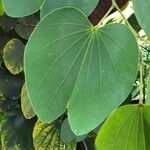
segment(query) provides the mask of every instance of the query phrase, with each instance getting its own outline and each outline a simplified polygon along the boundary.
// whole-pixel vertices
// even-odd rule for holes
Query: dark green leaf
[[[12,74],[16,74],[20,73],[23,69],[23,58],[24,50],[25,46],[24,45],[20,40],[16,39],[13,39],[9,41],[4,48],[3,52],[3,56],[4,62],[7,68]]]
[[[96,144],[97,150],[112,150],[110,149],[117,150],[149,150],[150,148],[149,139],[150,141],[150,106],[146,105],[143,106],[139,105],[127,105],[122,107],[121,107],[112,113],[111,115],[106,121],[100,130],[98,135],[96,139]]]
[[[74,142],[74,141],[67,144],[63,143],[60,138],[60,131],[61,123],[58,121],[55,122],[50,124],[44,124],[38,121],[35,126],[34,129],[33,133],[34,145],[36,150],[65,150],[63,149],[68,150],[75,150],[76,148],[76,142]]]
[[[15,28],[16,33],[23,38],[27,40],[28,40],[28,39],[30,36],[34,28],[34,27],[29,26],[25,25],[17,24]]]
[[[25,118],[29,119],[35,116],[34,110],[33,109],[30,103],[29,97],[28,97],[25,84],[24,84],[22,88],[21,95],[21,105],[22,111],[25,117]]]
[[[110,24],[103,27],[93,27],[84,15],[78,10],[74,8],[63,8],[55,11],[46,16],[37,26],[32,35],[27,45],[25,53],[25,71],[27,87],[35,112],[42,121],[46,122],[50,122],[58,118],[68,107],[68,114],[70,126],[76,135],[82,135],[87,133],[97,126],[118,106],[124,101],[129,94],[131,90],[137,74],[138,58],[138,49],[136,40],[127,26],[120,24]]]
[[[146,34],[150,37],[150,21],[149,17],[148,13],[149,15],[150,5],[150,1],[148,0],[141,0],[143,1],[137,0],[132,0],[133,2],[134,10],[138,21],[141,27],[145,30]]]
[[[66,6],[72,6],[78,8],[84,12],[87,16],[90,15],[96,6],[98,4],[99,0],[79,0],[81,1],[73,0],[46,0],[42,7],[41,12],[41,17],[45,16],[47,14],[57,8],[63,7]]]
[[[6,32],[8,32],[14,28],[17,23],[17,20],[12,18],[5,15],[4,15],[0,17],[0,25],[1,25],[3,30]]]
[[[74,140],[75,139],[75,135],[71,129],[67,118],[63,121],[61,128],[61,131],[60,135],[62,142],[67,143],[68,143]]]
[[[20,24],[29,26],[34,27],[36,26],[40,19],[38,15],[34,14],[32,15],[20,18],[17,19],[18,23],[20,23]]]
[[[44,0],[3,0],[4,9],[7,15],[13,17],[22,17],[27,16],[36,12],[39,10]]]
[[[5,119],[2,123],[1,137],[2,145],[3,149],[6,150],[17,150],[16,148],[18,148],[18,150],[34,150],[33,149],[32,132],[33,126],[31,121],[28,121],[25,119],[20,111],[21,110],[15,109],[14,110],[7,112]]]
[[[21,87],[23,86],[24,80],[22,76],[23,75],[15,75],[15,76],[10,74],[6,69],[0,68],[0,95],[2,95],[7,98],[11,99],[15,99],[20,95],[21,91]]]

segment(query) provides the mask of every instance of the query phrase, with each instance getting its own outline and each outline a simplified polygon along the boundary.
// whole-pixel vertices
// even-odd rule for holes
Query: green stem
[[[104,20],[110,13],[113,9],[114,8],[113,5],[112,5],[104,16],[98,24],[98,25],[102,25],[102,23]]]
[[[85,141],[83,141],[83,145],[84,143],[85,150],[88,150],[88,148]]]
[[[144,85],[143,78],[143,64],[142,53],[141,51],[140,60],[140,86],[139,84],[140,88],[140,93],[139,100],[139,104],[143,104],[143,83]]]
[[[120,14],[122,18],[123,18],[125,22],[129,27],[132,32],[137,39],[139,36],[137,32],[135,31],[126,18],[119,7],[118,6],[116,2],[116,0],[112,0],[112,6],[115,7]]]
[[[139,84],[140,89],[139,104],[143,104],[143,83],[144,85],[143,80],[143,62],[142,53],[144,52],[140,51],[140,86]],[[119,7],[118,6],[115,0],[112,0],[112,4],[114,8],[115,7],[120,14],[124,20],[126,24],[127,24],[131,31],[134,35],[136,38],[140,38],[140,37],[136,31],[135,31],[126,18]]]

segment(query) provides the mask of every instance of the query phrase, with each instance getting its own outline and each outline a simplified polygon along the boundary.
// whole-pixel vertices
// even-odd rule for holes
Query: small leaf
[[[23,69],[23,58],[24,50],[25,46],[24,45],[20,40],[16,39],[13,39],[9,41],[4,48],[3,52],[3,56],[4,62],[7,68],[12,74],[16,74],[20,73]]]
[[[75,135],[71,129],[67,118],[63,121],[61,128],[61,131],[60,135],[62,142],[67,143],[68,143],[74,140],[75,139]]]
[[[34,28],[30,26],[25,25],[17,24],[15,28],[16,33],[23,38],[27,40],[28,40],[28,39],[30,36]]]
[[[138,21],[141,27],[145,30],[146,34],[150,37],[150,21],[149,17],[148,13],[149,15],[150,5],[150,1],[148,0],[141,0],[143,1],[137,0],[132,0],[133,2],[134,10]]]
[[[61,123],[58,121],[53,122],[55,123],[48,124],[44,124],[38,121],[35,126],[34,129],[33,133],[34,145],[36,150],[65,150],[63,149],[68,150],[75,150],[76,148],[76,142],[73,141],[67,144],[63,143],[60,138],[60,131]]]
[[[112,150],[110,149],[117,150],[149,150],[150,148],[149,140],[150,138],[150,106],[148,105],[142,105],[144,106],[138,105],[127,105],[119,108],[110,115],[100,130],[98,135],[96,139],[96,144],[97,150]]]
[[[41,17],[43,17],[50,12],[57,8],[63,7],[66,6],[72,6],[77,8],[83,11],[87,16],[90,15],[96,6],[98,4],[99,0],[79,0],[81,1],[73,0],[46,0],[42,7],[41,12]]]
[[[29,16],[18,18],[17,19],[18,23],[24,25],[28,26],[35,27],[39,21],[40,20],[39,15],[35,14]]]
[[[51,122],[63,114],[68,107],[68,118],[71,128],[76,135],[82,135],[88,133],[101,123],[110,113],[124,101],[131,91],[132,87],[137,75],[138,57],[138,46],[135,38],[127,26],[120,24],[110,24],[103,27],[93,27],[82,12],[74,8],[67,7],[65,8],[59,9],[47,15],[37,26],[30,38],[25,51],[25,73],[27,89],[35,112],[42,121],[47,122]]]
[[[24,84],[22,88],[21,95],[21,105],[22,111],[26,119],[30,119],[34,117],[35,115],[34,110],[33,110],[31,105],[30,102],[29,97],[28,97],[25,84]]]
[[[19,150],[33,150],[32,132],[33,127],[33,123],[30,119],[29,121],[24,118],[20,110],[16,108],[11,111],[8,111],[6,115],[5,119],[2,123],[1,137],[2,147],[5,150],[17,150],[14,148],[18,147]]]
[[[39,10],[44,0],[3,0],[4,9],[7,15],[13,17],[22,17],[27,16],[36,12]]]

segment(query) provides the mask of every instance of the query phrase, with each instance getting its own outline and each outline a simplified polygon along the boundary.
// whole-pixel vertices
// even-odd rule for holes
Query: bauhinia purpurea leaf
[[[40,119],[45,122],[50,122],[54,120],[64,113],[67,108],[68,111],[69,124],[76,135],[82,135],[87,133],[96,127],[117,107],[123,102],[130,92],[136,77],[138,62],[138,46],[135,38],[127,26],[120,24],[110,24],[103,27],[93,27],[82,12],[74,8],[68,7],[54,11],[46,16],[37,26],[30,38],[25,51],[25,73],[27,88],[33,108]]]
[[[97,150],[111,150],[109,149],[118,150],[149,150],[150,148],[149,139],[150,141],[150,105],[142,105],[144,106],[138,105],[127,105],[119,108],[112,113],[108,118],[100,130],[98,135],[96,139],[96,146]]]

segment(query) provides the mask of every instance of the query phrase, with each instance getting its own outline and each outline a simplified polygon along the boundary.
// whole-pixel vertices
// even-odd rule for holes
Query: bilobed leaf
[[[62,141],[65,143],[68,143],[74,140],[76,136],[75,135],[71,129],[67,118],[63,121],[61,128],[60,136]]]
[[[98,135],[96,139],[96,144],[97,150],[111,150],[109,149],[118,150],[149,150],[150,148],[149,139],[150,141],[150,106],[148,105],[142,105],[144,106],[138,105],[128,105],[121,107],[112,113],[111,115],[106,121],[100,130]]]
[[[7,68],[12,74],[16,74],[20,73],[23,69],[23,59],[24,49],[25,47],[23,43],[18,39],[13,39],[9,41],[4,48],[3,52],[3,56],[4,62]]]
[[[7,15],[13,17],[22,17],[27,16],[36,12],[39,10],[44,0],[3,0],[4,9]]]
[[[87,16],[90,15],[96,6],[98,4],[99,0],[79,0],[81,1],[77,0],[79,1],[75,0],[46,0],[42,7],[41,12],[41,17],[43,17],[50,12],[57,8],[63,7],[66,6],[72,6],[77,8],[83,11]]]
[[[2,4],[2,0],[0,0],[0,15],[1,17],[4,13],[3,5]]]
[[[149,17],[148,13],[149,15],[150,5],[150,1],[148,0],[141,0],[143,1],[137,0],[132,0],[133,2],[134,10],[138,21],[140,25],[144,30],[149,37],[150,37],[150,21]]]
[[[22,111],[25,117],[25,118],[30,119],[35,116],[34,110],[33,109],[30,103],[29,97],[28,97],[25,84],[24,84],[22,88],[21,95],[21,105]]]
[[[60,131],[61,123],[58,121],[53,122],[55,123],[48,124],[44,124],[39,121],[38,121],[35,126],[34,129],[33,133],[34,145],[36,150],[65,150],[63,149],[68,150],[75,150],[76,148],[76,143],[75,141],[69,142],[71,143],[66,144],[61,141],[60,135]]]
[[[93,27],[84,15],[77,9],[68,7],[56,10],[45,17],[37,26],[30,38],[25,51],[25,60],[24,64],[27,88],[33,106],[36,113],[40,119],[45,122],[50,122],[58,118],[68,107],[69,124],[76,135],[82,135],[87,133],[97,126],[119,105],[123,102],[130,92],[135,79],[136,78],[138,62],[138,49],[136,40],[127,26],[120,24],[110,24],[103,27]]]

